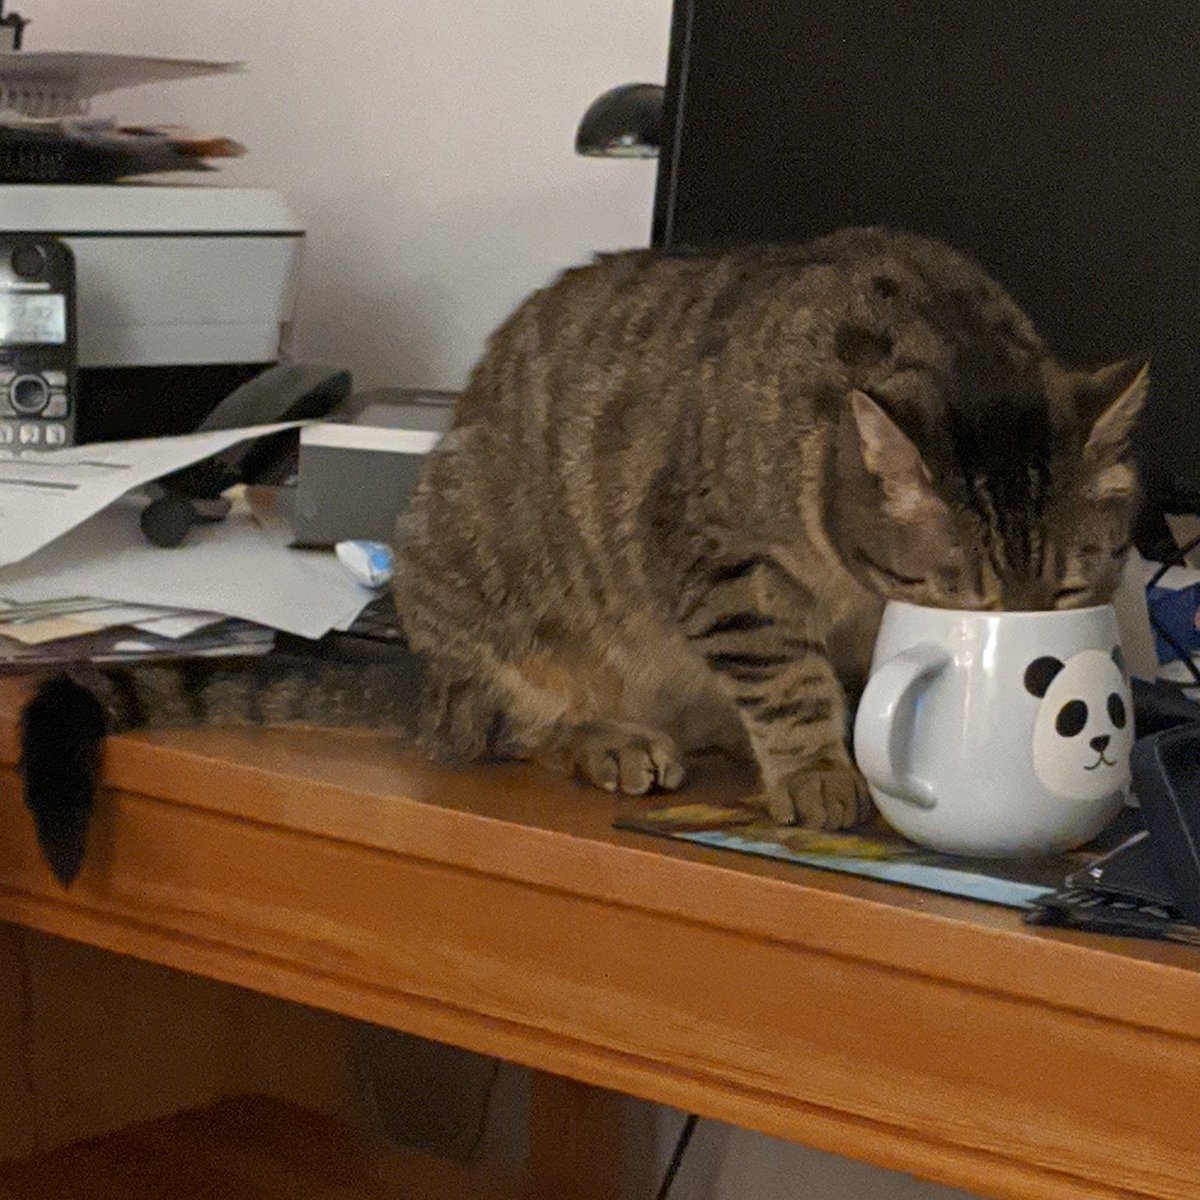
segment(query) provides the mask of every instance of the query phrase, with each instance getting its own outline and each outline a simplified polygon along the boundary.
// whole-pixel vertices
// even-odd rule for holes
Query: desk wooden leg
[[[531,1078],[529,1123],[530,1145],[530,1174],[534,1200],[619,1200],[622,1163],[621,1119],[623,1099],[620,1094],[558,1076],[534,1071]]]

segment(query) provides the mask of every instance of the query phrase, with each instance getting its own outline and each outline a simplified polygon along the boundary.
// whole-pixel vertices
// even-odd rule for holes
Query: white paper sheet
[[[184,612],[133,622],[133,627],[143,632],[177,641],[225,619],[224,614]]]
[[[184,545],[169,550],[147,544],[138,524],[139,506],[128,501],[111,505],[21,563],[0,569],[0,600],[39,601],[64,596],[96,596],[125,603],[208,611],[244,619],[309,638],[317,638],[361,611],[373,594],[360,586],[330,552],[290,550],[286,525],[262,526],[250,513],[236,511],[220,523],[193,527]]]
[[[43,89],[79,101],[121,88],[244,70],[244,64],[237,62],[155,57],[92,51],[51,51],[24,50],[0,52],[0,84],[15,92],[22,90],[35,93]]]
[[[0,451],[0,566],[19,562],[97,513],[126,492],[248,440],[300,425],[301,421],[275,424],[179,436],[89,445],[51,452]]]
[[[48,615],[43,617],[4,621],[0,626],[0,635],[25,645],[38,645],[48,642],[83,636],[107,629],[163,617],[163,610],[149,606],[107,605],[105,607],[63,615]]]

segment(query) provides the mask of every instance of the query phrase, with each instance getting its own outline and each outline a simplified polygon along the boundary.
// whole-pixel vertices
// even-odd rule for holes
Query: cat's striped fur
[[[846,750],[844,686],[860,681],[883,598],[968,608],[1076,606],[1108,598],[1117,581],[1137,498],[1127,439],[1145,393],[1145,369],[1123,364],[1092,376],[1061,370],[1015,302],[974,264],[939,243],[880,230],[849,230],[805,246],[686,256],[633,253],[604,257],[531,297],[496,334],[459,405],[454,429],[431,459],[403,530],[398,600],[412,643],[431,659],[424,734],[432,747],[463,757],[499,753],[538,758],[628,793],[679,785],[686,751],[712,745],[752,754],[762,774],[764,803],[777,818],[840,828],[864,814],[864,791]]]
[[[1118,577],[1137,498],[1127,439],[1145,393],[1145,370],[1122,364],[1091,376],[1060,370],[1016,304],[975,265],[938,243],[878,230],[849,230],[806,246],[677,257],[641,252],[605,257],[533,295],[494,336],[457,409],[455,427],[432,457],[402,532],[396,598],[412,644],[428,657],[424,736],[432,749],[467,758],[493,753],[532,757],[633,794],[682,783],[686,752],[710,745],[753,756],[763,777],[763,802],[778,819],[847,826],[866,812],[866,798],[845,746],[846,690],[860,682],[884,598],[966,608],[1079,606],[1109,597]],[[23,714],[25,792],[54,865],[65,881],[78,869],[104,733],[151,724],[404,722],[408,702],[390,669],[252,662],[77,672],[46,684]]]

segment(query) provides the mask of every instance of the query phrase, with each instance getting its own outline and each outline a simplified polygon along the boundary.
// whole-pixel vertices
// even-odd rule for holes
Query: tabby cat
[[[531,297],[494,336],[457,409],[455,427],[431,458],[402,532],[397,598],[411,644],[430,659],[423,734],[432,746],[462,758],[498,754],[539,759],[609,790],[636,794],[681,785],[687,752],[710,746],[752,755],[762,778],[761,803],[776,820],[837,829],[861,820],[869,803],[846,746],[846,691],[861,683],[884,599],[971,610],[1071,608],[1107,600],[1117,587],[1138,499],[1129,441],[1148,386],[1145,366],[1124,362],[1090,375],[1060,368],[1014,301],[974,263],[937,242],[878,229],[849,229],[806,245],[689,256],[636,252],[603,257]]]
[[[1076,607],[1108,599],[1118,582],[1138,495],[1128,442],[1148,385],[1144,366],[1122,363],[1089,375],[1060,368],[1013,300],[977,266],[938,242],[869,228],[844,231],[807,245],[688,256],[635,252],[603,257],[532,296],[493,337],[402,524],[396,598],[411,644],[428,657],[423,733],[429,747],[464,759],[493,754],[537,759],[615,792],[679,787],[687,752],[710,746],[752,756],[762,776],[761,801],[775,819],[837,829],[862,819],[869,804],[846,747],[846,692],[860,685],[884,599],[970,609]],[[386,668],[254,662],[76,671],[45,683],[24,712],[22,739],[26,793],[47,857],[64,881],[79,869],[104,734],[140,726],[299,721],[403,725],[407,700]]]

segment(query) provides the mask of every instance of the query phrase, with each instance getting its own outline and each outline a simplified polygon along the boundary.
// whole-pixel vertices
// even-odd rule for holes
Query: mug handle
[[[951,654],[934,643],[920,643],[889,659],[873,672],[868,681],[859,705],[854,727],[854,748],[857,765],[868,782],[886,793],[925,809],[934,808],[936,801],[932,785],[902,770],[895,726],[897,714],[916,689],[926,685],[951,662]]]

